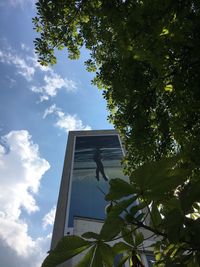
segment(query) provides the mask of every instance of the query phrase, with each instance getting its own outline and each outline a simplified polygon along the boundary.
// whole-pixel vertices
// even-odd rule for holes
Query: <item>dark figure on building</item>
[[[93,158],[93,159],[96,164],[96,178],[99,182],[99,174],[100,172],[105,181],[108,181],[108,179],[104,171],[104,167],[102,161],[102,157],[100,149],[97,147],[94,153]]]

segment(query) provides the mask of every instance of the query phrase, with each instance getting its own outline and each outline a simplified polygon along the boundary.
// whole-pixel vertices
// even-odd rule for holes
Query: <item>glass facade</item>
[[[123,169],[121,163],[123,156],[123,152],[119,136],[116,131],[112,130],[86,131],[70,132],[68,138],[68,143],[66,152],[57,208],[56,216],[54,224],[54,228],[52,238],[51,249],[54,249],[61,238],[65,235],[81,235],[85,232],[91,231],[98,233],[100,230],[105,218],[105,208],[109,203],[104,199],[109,190],[109,180],[116,178],[120,178],[128,181],[129,179],[123,173]],[[149,267],[153,266],[154,258],[150,251],[147,253],[141,252],[142,257],[142,261],[145,267]],[[75,266],[80,259],[76,257],[67,262],[62,266]],[[114,266],[116,266],[123,255],[118,255],[114,261]],[[128,260],[123,266],[130,266]]]
[[[69,210],[68,211],[67,227],[73,227],[73,220],[74,216],[87,217],[97,219],[105,219],[105,207],[108,203],[104,200],[104,196],[108,193],[108,184],[110,179],[117,178],[128,179],[124,175],[122,169],[121,162],[123,155],[123,153],[118,134],[113,135],[76,136],[74,142],[74,151],[72,161],[72,165],[70,181],[71,181],[70,190],[70,195],[68,205]]]

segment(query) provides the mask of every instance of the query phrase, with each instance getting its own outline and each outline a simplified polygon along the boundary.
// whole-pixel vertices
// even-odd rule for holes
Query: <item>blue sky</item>
[[[66,53],[58,53],[58,63],[52,68],[44,68],[39,65],[34,50],[33,41],[36,34],[33,30],[32,18],[35,14],[34,0],[1,0],[0,5],[0,137],[0,216],[0,257],[2,266],[11,267],[39,267],[50,244],[52,226],[62,170],[68,131],[73,130],[98,129],[111,129],[112,125],[107,122],[106,104],[99,90],[91,85],[92,74],[85,71],[84,61],[87,57],[87,51],[83,51],[79,61],[69,61]]]

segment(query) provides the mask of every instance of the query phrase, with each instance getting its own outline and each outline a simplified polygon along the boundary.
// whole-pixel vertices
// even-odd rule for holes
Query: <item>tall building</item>
[[[52,238],[51,249],[53,249],[61,238],[66,235],[80,235],[87,231],[99,232],[105,218],[105,208],[108,203],[104,199],[105,194],[107,194],[109,189],[109,180],[114,178],[129,179],[123,173],[121,162],[124,153],[119,135],[115,130],[96,130],[94,131],[75,131],[69,132],[67,147],[65,157],[60,189]],[[61,266],[66,267],[74,266],[80,258],[80,254]],[[149,267],[147,256],[142,255],[144,265]],[[128,263],[123,267],[129,267]]]

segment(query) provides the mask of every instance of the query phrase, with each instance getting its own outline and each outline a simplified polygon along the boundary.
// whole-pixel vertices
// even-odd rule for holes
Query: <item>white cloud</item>
[[[26,62],[26,60],[18,55],[13,51],[9,48],[8,50],[0,50],[0,62],[6,64],[13,65],[16,67],[17,71],[17,73],[23,76],[27,81],[31,81],[35,72],[35,68]]]
[[[49,115],[54,113],[58,115],[58,113],[62,110],[58,108],[57,108],[55,104],[53,104],[53,105],[46,109],[44,113],[43,118],[44,119]]]
[[[34,247],[35,243],[32,238],[28,235],[28,226],[25,222],[18,220],[18,221],[8,218],[4,215],[5,216],[0,217],[0,234],[1,240],[3,240],[8,246],[16,251],[19,256],[22,256],[27,257],[29,253]]]
[[[54,222],[55,216],[56,208],[55,206],[43,217],[43,221],[42,219],[43,225],[42,223],[44,230],[45,228],[46,230],[47,226],[52,226]]]
[[[13,260],[13,266],[16,266],[16,265],[15,260],[21,262],[17,266],[23,266],[30,261],[28,266],[39,266],[46,250],[49,243],[49,237],[40,237],[35,239],[30,236],[27,222],[22,217],[22,209],[29,213],[37,211],[39,208],[34,197],[38,191],[42,177],[44,174],[50,167],[49,163],[39,155],[39,149],[38,145],[32,142],[30,134],[24,130],[19,131],[13,131],[2,137],[2,146],[0,143],[0,178],[1,176],[0,190],[1,194],[0,199],[0,246],[5,250],[4,261],[9,261],[3,266],[9,266],[9,262]],[[10,259],[5,255],[12,254],[14,258]]]
[[[64,79],[58,74],[51,70],[48,75],[46,75],[44,76],[44,80],[45,84],[43,86],[35,87],[37,86],[32,86],[31,89],[33,92],[38,93],[41,95],[40,100],[42,101],[47,100],[50,98],[48,97],[53,97],[57,95],[58,91],[63,88],[68,92],[74,92],[77,90],[76,83],[73,81],[66,78]]]
[[[66,132],[76,130],[91,130],[91,127],[87,125],[85,126],[81,120],[76,116],[78,115],[72,115],[68,114],[66,115],[63,113],[61,113],[57,122],[56,123],[56,127],[57,125],[60,129],[64,129]]]
[[[49,249],[50,239],[51,241],[51,235],[47,235],[47,236],[41,238],[41,237],[36,239],[34,243],[34,247],[29,252],[28,256],[22,256],[17,254],[15,250],[10,249],[10,248],[4,241],[0,239],[0,252],[1,266],[6,267],[34,267],[41,267],[41,264],[47,254],[46,253]]]
[[[21,49],[28,52],[29,50],[30,52],[30,47],[25,44],[26,43],[21,43]]]
[[[67,78],[62,77],[51,68],[48,66],[42,66],[38,61],[38,57],[25,43],[21,43],[21,54],[16,52],[7,42],[7,40],[3,40],[4,44],[2,50],[0,47],[0,62],[11,66],[16,68],[16,73],[22,76],[29,82],[33,82],[33,78],[36,73],[41,72],[46,74],[42,74],[43,81],[43,85],[38,86],[34,85],[31,85],[30,88],[32,92],[39,94],[40,98],[40,102],[47,100],[51,97],[55,97],[59,90],[63,89],[67,92],[77,92],[77,87],[76,83],[72,80]],[[11,79],[12,83],[10,86],[14,86],[14,79]]]
[[[64,129],[66,132],[76,130],[91,130],[91,127],[87,125],[85,126],[82,121],[78,118],[76,114],[72,115],[68,114],[66,114],[59,108],[54,104],[47,109],[46,109],[44,113],[43,118],[45,118],[49,115],[52,114],[56,115],[57,119],[55,126],[61,129]]]

